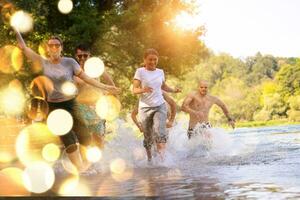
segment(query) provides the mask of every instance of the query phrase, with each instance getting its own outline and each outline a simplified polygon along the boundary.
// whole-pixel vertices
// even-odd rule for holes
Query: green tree
[[[165,1],[161,0],[155,1],[141,0],[143,1],[127,0],[105,0],[101,1],[91,0],[73,0],[74,7],[71,13],[67,15],[60,13],[57,8],[58,1],[46,0],[12,0],[11,8],[7,12],[11,14],[16,10],[22,9],[32,14],[34,21],[34,28],[32,32],[23,35],[27,44],[31,47],[36,50],[41,43],[52,34],[59,35],[64,41],[64,54],[69,56],[73,55],[75,46],[79,43],[84,42],[90,44],[94,55],[99,55],[110,69],[113,73],[113,77],[116,81],[118,86],[123,87],[123,92],[121,98],[127,108],[134,103],[134,99],[128,89],[135,70],[142,61],[143,54],[144,50],[151,47],[155,48],[159,51],[160,55],[159,65],[170,75],[180,76],[187,71],[191,70],[194,65],[199,63],[204,58],[208,55],[208,51],[203,42],[199,39],[204,31],[203,27],[190,31],[186,31],[175,29],[171,22],[172,20],[180,11],[185,10],[192,13],[194,8],[189,3],[185,3],[179,0]],[[11,30],[8,21],[3,20],[0,25],[1,33],[4,37],[0,39],[0,45],[16,43],[14,34]],[[4,7],[0,4],[2,12]]]
[[[296,95],[298,96],[291,96],[288,101],[290,107],[290,111],[289,109],[287,113],[288,114],[289,120],[294,121],[298,121],[299,123],[300,119],[300,95]]]
[[[249,74],[247,78],[247,83],[251,85],[261,84],[260,83],[266,80],[272,80],[274,77],[279,68],[276,58],[270,55],[263,56],[262,54],[258,53],[253,57],[248,57],[246,60],[247,73]]]
[[[276,75],[275,79],[279,86],[279,90],[278,88],[280,94],[283,95],[284,100],[287,101],[289,97],[295,95],[299,95],[300,93],[300,61],[296,61],[298,62],[294,65],[291,65],[287,64],[282,66],[278,73]]]

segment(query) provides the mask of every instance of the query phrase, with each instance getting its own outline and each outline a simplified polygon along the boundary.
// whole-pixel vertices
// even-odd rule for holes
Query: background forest
[[[38,75],[39,71],[30,70],[32,64],[24,59],[23,65],[18,69],[12,68],[12,63],[7,63],[5,59],[9,56],[5,54],[7,48],[11,45],[16,45],[15,36],[9,25],[9,17],[17,10],[23,10],[31,14],[34,20],[34,27],[32,31],[24,35],[27,45],[37,50],[46,38],[53,34],[61,36],[64,41],[64,55],[74,56],[74,47],[80,43],[90,44],[93,55],[99,56],[104,61],[109,72],[113,76],[117,86],[122,88],[122,93],[119,97],[122,103],[124,113],[131,109],[137,100],[131,93],[130,88],[134,71],[139,67],[142,60],[144,50],[151,47],[157,49],[160,54],[159,67],[165,70],[168,85],[181,87],[183,92],[172,96],[176,99],[178,106],[180,106],[186,94],[197,88],[197,81],[202,78],[209,81],[211,94],[219,96],[227,105],[233,116],[239,122],[252,122],[277,120],[287,122],[300,122],[300,60],[293,58],[275,57],[271,55],[263,55],[259,52],[253,56],[245,58],[235,58],[227,54],[221,54],[215,55],[205,44],[202,39],[206,30],[203,25],[192,29],[184,29],[177,26],[174,20],[178,13],[184,11],[190,13],[195,12],[193,1],[167,0],[73,0],[73,10],[68,15],[60,13],[57,7],[57,0],[14,0],[10,1],[0,1],[0,6],[2,19],[0,23],[0,91],[5,88],[11,80],[18,79],[27,88],[32,78]],[[213,122],[224,123],[222,112],[219,108],[214,108],[211,118]]]

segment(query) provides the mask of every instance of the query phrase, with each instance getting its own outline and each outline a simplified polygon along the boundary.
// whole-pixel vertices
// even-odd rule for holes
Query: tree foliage
[[[187,71],[191,70],[193,66],[199,63],[203,58],[207,57],[208,52],[204,44],[199,38],[204,32],[203,26],[193,31],[184,31],[176,28],[172,24],[172,19],[181,11],[193,12],[193,7],[188,3],[178,0],[165,1],[161,0],[152,1],[144,0],[139,1],[131,0],[73,0],[74,7],[71,13],[67,14],[63,14],[58,11],[57,6],[58,1],[48,0],[12,0],[10,12],[10,16],[16,10],[24,10],[32,15],[34,22],[34,28],[31,32],[24,35],[25,40],[28,45],[37,51],[39,45],[51,35],[58,35],[64,40],[64,54],[68,56],[73,56],[75,46],[79,43],[88,43],[92,48],[92,53],[101,57],[109,68],[118,86],[122,87],[125,92],[121,95],[122,101],[128,103],[127,107],[133,103],[132,96],[128,90],[131,83],[134,72],[143,60],[143,51],[148,48],[153,48],[157,49],[160,55],[159,66],[165,70],[167,74],[180,76]],[[4,37],[0,39],[0,45],[3,46],[7,44],[16,43],[14,34],[11,30],[7,20],[2,22],[1,27],[1,33]]]

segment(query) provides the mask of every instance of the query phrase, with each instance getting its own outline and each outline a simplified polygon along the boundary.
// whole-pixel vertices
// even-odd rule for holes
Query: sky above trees
[[[206,30],[206,34],[203,38],[207,46],[216,52],[225,52],[237,57],[254,56],[258,51],[264,54],[270,54],[275,56],[294,57],[298,57],[300,54],[299,45],[300,47],[300,26],[297,25],[300,18],[300,14],[298,10],[300,6],[300,1],[296,0],[223,0],[198,0],[200,14],[199,18],[205,26]]]

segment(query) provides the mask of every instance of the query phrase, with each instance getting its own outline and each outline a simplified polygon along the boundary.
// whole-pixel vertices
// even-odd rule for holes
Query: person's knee
[[[84,146],[87,146],[91,144],[92,140],[92,136],[87,126],[86,125],[81,123],[77,121],[73,128],[74,131],[79,143]]]
[[[78,140],[79,143],[84,146],[89,146],[91,144],[92,140],[92,135],[88,132],[87,128],[85,131],[76,132],[76,133]]]
[[[68,145],[66,148],[66,152],[68,153],[72,153],[75,152],[78,148],[79,147],[75,144],[70,144],[72,145]]]
[[[89,146],[91,144],[92,140],[92,136],[84,136],[82,137],[78,137],[78,140],[81,145],[85,146]]]
[[[149,139],[148,140],[144,139],[143,144],[144,148],[147,150],[151,149],[152,145],[153,145],[153,141]]]
[[[166,143],[168,138],[166,137],[168,136],[160,136],[156,137],[156,141],[155,139],[156,143]]]

